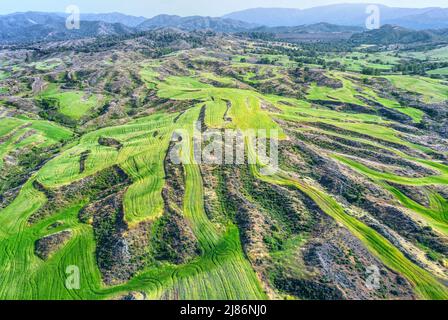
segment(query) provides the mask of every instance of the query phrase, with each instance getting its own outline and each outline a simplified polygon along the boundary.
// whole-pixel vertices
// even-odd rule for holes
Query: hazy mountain
[[[302,10],[298,9],[276,8],[256,8],[240,11],[234,12],[223,16],[223,18],[229,18],[256,24],[274,27],[275,26],[293,26],[307,24],[303,20]]]
[[[13,32],[19,28],[24,28],[31,27],[39,25],[44,25],[48,27],[53,27],[58,25],[65,20],[57,14],[34,12],[27,12],[25,13],[15,13],[7,15],[0,16],[0,24],[1,28],[0,31],[3,33],[8,31]]]
[[[390,43],[403,43],[427,41],[438,41],[446,38],[442,28],[448,28],[448,9],[432,8],[418,9],[396,8],[380,6],[382,20],[386,25],[380,29],[363,33],[366,4],[340,4],[303,10],[293,9],[251,9],[231,14],[221,18],[196,16],[184,17],[173,15],[161,15],[148,19],[116,13],[98,14],[81,14],[81,28],[77,30],[68,30],[65,25],[66,13],[47,13],[35,12],[17,13],[0,16],[0,43],[11,43],[50,40],[61,40],[112,35],[122,35],[142,31],[154,30],[164,28],[173,28],[185,31],[200,30],[212,30],[218,32],[264,32],[274,34],[273,38],[294,41],[334,40],[351,38],[357,42],[385,44]],[[439,32],[434,30],[430,31],[422,30],[417,32],[408,29],[428,29],[431,28],[440,28]],[[394,27],[388,24],[399,25],[402,27]],[[281,26],[272,26],[277,24]]]
[[[228,19],[198,16],[182,17],[174,15],[159,15],[147,20],[138,26],[137,29],[142,31],[153,30],[153,29],[170,27],[188,31],[209,29],[218,32],[238,32],[251,29],[257,26],[257,25],[232,19]]]
[[[448,41],[448,34],[447,30],[412,30],[398,26],[389,25],[385,25],[378,29],[370,30],[362,33],[354,34],[351,38],[352,41],[366,44],[380,44],[384,45],[393,44],[405,44],[423,42],[444,41]]]
[[[80,29],[70,30],[66,28],[66,19],[59,14],[50,13],[25,12],[27,13],[16,13],[8,15],[0,16],[0,43],[11,43],[50,40],[58,40],[73,39],[85,37],[89,37],[126,34],[134,30],[120,23],[109,23],[101,21],[81,21]]]
[[[448,9],[435,8],[435,9],[430,10],[423,13],[411,15],[395,19],[391,19],[389,22],[393,24],[398,25],[409,28],[418,29],[427,29],[444,28],[448,28]]]
[[[135,27],[143,22],[148,19],[144,17],[137,17],[114,12],[115,13],[95,14],[81,14],[81,20],[86,21],[100,21],[109,23],[113,24],[114,23],[119,23],[129,27]]]
[[[292,26],[312,24],[323,22],[340,25],[359,26],[364,26],[368,15],[366,12],[367,4],[339,4],[306,9],[264,8],[258,8],[235,12],[224,16],[224,17],[267,26]],[[415,28],[426,28],[429,26],[433,28],[441,28],[446,27],[447,23],[446,15],[447,9],[435,8],[395,8],[379,5],[381,16],[381,22],[384,24],[392,23],[401,25],[403,23],[406,27]],[[413,24],[413,19],[417,20]]]

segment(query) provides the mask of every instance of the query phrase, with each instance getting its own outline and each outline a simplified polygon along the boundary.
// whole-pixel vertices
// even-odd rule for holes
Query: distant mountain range
[[[124,25],[128,27],[136,27],[148,19],[144,17],[139,17],[113,12],[115,13],[95,14],[82,14],[81,17],[83,21],[100,21],[113,24],[114,23],[119,23]],[[62,15],[65,17],[68,15],[64,14]]]
[[[252,29],[258,26],[257,24],[248,23],[232,19],[207,17],[198,16],[182,17],[174,15],[160,15],[147,20],[137,26],[137,29],[141,31],[145,31],[169,27],[188,31],[209,29],[218,32],[238,32]]]
[[[148,31],[163,28],[174,28],[186,31],[201,30],[211,30],[217,32],[224,32],[228,33],[246,31],[259,26],[250,23],[223,18],[201,17],[202,16],[183,17],[172,15],[160,15],[150,19],[125,15],[117,13],[105,14],[85,14],[81,15],[81,22],[79,30],[68,30],[65,25],[67,14],[58,13],[25,12],[27,13],[17,13],[0,16],[0,43],[8,43],[27,42],[49,40],[61,40],[112,35],[123,35],[143,31]]]
[[[82,21],[80,29],[70,30],[66,28],[66,18],[56,13],[48,13],[29,12],[25,13],[18,13],[2,16],[0,16],[0,43],[8,43],[27,42],[49,40],[62,40],[112,35],[120,35],[132,33],[134,29],[123,24],[119,23],[109,23],[102,21]]]
[[[406,16],[392,20],[390,23],[404,27],[415,29],[435,29],[448,28],[448,9],[435,8],[424,12],[423,13]]]
[[[404,28],[399,26],[389,25],[385,25],[380,28],[360,33],[352,34],[351,41],[362,44],[375,44],[379,45],[400,44],[420,43],[437,42],[448,42],[448,29],[424,30],[413,30]]]
[[[365,22],[368,15],[366,12],[367,4],[339,4],[306,9],[264,8],[249,9],[228,14],[223,17],[266,26],[292,26],[313,24],[323,22],[339,25],[358,26],[365,26]],[[448,8],[395,8],[382,5],[378,5],[380,10],[381,24],[391,24],[413,29],[420,29],[448,28]]]
[[[159,15],[150,19],[117,13],[95,14],[81,14],[81,28],[77,30],[68,30],[65,25],[67,15],[63,13],[47,13],[35,12],[17,13],[0,16],[0,44],[40,41],[62,40],[101,36],[122,35],[165,28],[172,28],[185,31],[202,30],[211,30],[217,32],[231,33],[242,32],[259,32],[275,34],[275,38],[296,41],[308,40],[313,42],[317,39],[327,40],[352,39],[359,42],[389,43],[394,40],[402,43],[408,41],[437,41],[445,39],[447,35],[443,28],[448,28],[448,9],[434,8],[415,9],[380,6],[381,22],[386,23],[387,27],[363,33],[366,16],[366,4],[341,4],[301,10],[297,9],[251,9],[230,14],[220,18],[199,16],[183,17],[172,15]],[[440,31],[428,31],[422,29],[439,29]],[[396,25],[401,27],[392,27]]]

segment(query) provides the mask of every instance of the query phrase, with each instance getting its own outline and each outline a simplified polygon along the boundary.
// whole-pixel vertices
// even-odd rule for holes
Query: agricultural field
[[[0,211],[0,299],[127,299],[224,299],[228,300],[299,299],[411,299],[448,300],[448,82],[425,75],[403,74],[394,69],[404,59],[400,52],[358,47],[339,53],[322,51],[323,61],[304,61],[300,45],[281,46],[251,39],[170,31],[174,33],[149,39],[142,36],[111,40],[106,49],[89,41],[79,47],[39,48],[40,55],[9,51],[10,63],[0,65]],[[208,134],[216,136],[231,131],[241,138],[242,154],[231,144],[231,161],[215,161],[230,145],[203,138]],[[278,151],[278,163],[270,163],[267,154],[260,154],[257,138],[264,135],[269,139],[269,156]],[[444,60],[442,48],[420,54]],[[212,146],[218,147],[207,162],[201,156]],[[366,74],[365,69],[380,69],[380,74]],[[372,273],[374,269],[374,288],[369,287]],[[287,55],[284,48],[299,53]]]
[[[327,55],[329,56],[325,59],[327,63],[332,64],[336,64],[341,66],[348,71],[360,72],[364,69],[376,69],[382,72],[390,72],[394,66],[400,62],[400,58],[395,56],[394,53],[383,53],[385,52],[371,54],[371,53],[352,52],[354,53],[347,53]]]
[[[443,46],[436,48],[432,48],[428,50],[420,51],[413,51],[402,53],[401,52],[400,56],[407,57],[412,57],[421,60],[442,61],[446,61],[447,58],[448,60],[448,46]]]

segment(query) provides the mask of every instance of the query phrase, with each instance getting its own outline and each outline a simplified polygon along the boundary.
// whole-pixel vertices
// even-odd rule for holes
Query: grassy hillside
[[[399,61],[396,52],[367,52],[355,47],[342,55],[323,51],[321,64],[300,61],[285,53],[282,45],[233,38],[194,35],[173,35],[170,43],[147,44],[144,37],[110,44],[111,48],[89,47],[90,53],[67,47],[27,62],[19,52],[0,71],[0,124],[0,275],[0,299],[448,299],[448,136],[444,127],[448,113],[448,86],[444,80],[405,74],[369,75],[362,68],[377,68],[389,73]],[[235,163],[236,149],[231,145],[233,161],[205,163],[196,159],[212,143],[206,141],[198,151],[195,146],[199,134],[212,131],[216,135],[232,132],[242,133],[243,151],[239,162]],[[279,168],[265,175],[266,158],[256,152],[256,137],[264,133],[269,137],[278,136]],[[80,271],[80,287],[72,290],[65,282],[73,265]],[[370,266],[376,266],[380,272],[376,289],[368,288]],[[170,157],[176,149],[187,162],[175,164]],[[328,68],[330,61],[338,61],[345,68]],[[69,51],[76,58],[68,65],[64,57]]]

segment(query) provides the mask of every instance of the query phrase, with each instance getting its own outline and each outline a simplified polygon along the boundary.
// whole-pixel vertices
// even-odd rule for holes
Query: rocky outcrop
[[[165,185],[163,189],[162,194],[165,206],[163,216],[157,221],[152,239],[153,254],[156,259],[169,261],[176,264],[184,264],[200,254],[200,249],[198,241],[188,221],[184,216],[183,211],[183,203],[185,191],[185,183],[184,170],[182,165],[177,165],[172,163],[168,156],[175,144],[171,144],[164,162],[165,176]]]
[[[42,259],[42,260],[46,260],[58,250],[61,249],[70,238],[72,234],[70,230],[66,230],[57,233],[46,236],[36,241],[34,249],[35,255]]]

